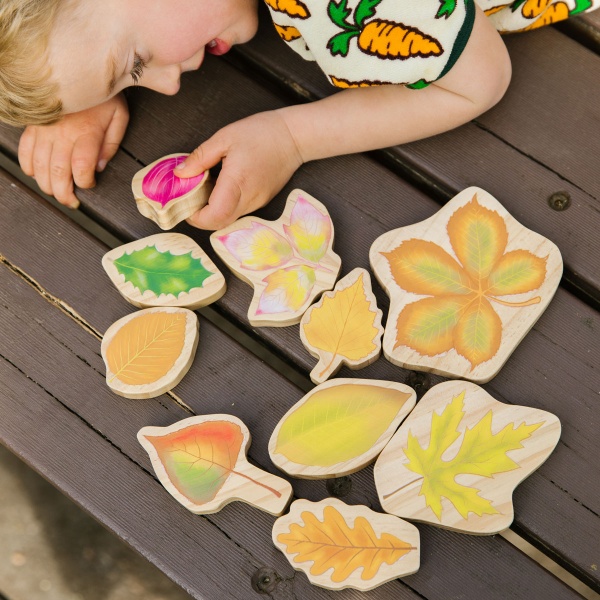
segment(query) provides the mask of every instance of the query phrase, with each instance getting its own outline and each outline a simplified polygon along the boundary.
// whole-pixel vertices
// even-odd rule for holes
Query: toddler
[[[188,220],[195,227],[217,230],[267,203],[284,185],[302,163],[316,159],[396,145],[437,134],[467,122],[493,106],[503,96],[510,79],[510,61],[498,31],[531,29],[598,6],[600,0],[478,0],[479,7],[471,0],[266,0],[279,36],[306,59],[315,60],[333,85],[346,89],[316,102],[256,114],[226,126],[195,149],[177,174],[188,178],[222,161],[222,169],[207,205]],[[36,179],[42,190],[75,209],[78,204],[73,187],[92,188],[96,171],[102,171],[116,151],[127,127],[128,111],[121,91],[136,84],[170,95],[178,92],[181,72],[199,69],[206,53],[220,55],[252,38],[257,28],[257,0],[65,0],[3,0],[0,9],[0,121],[27,126],[19,144],[19,158],[23,171]]]

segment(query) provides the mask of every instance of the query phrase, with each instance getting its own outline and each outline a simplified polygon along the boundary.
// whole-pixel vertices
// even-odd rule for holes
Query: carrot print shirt
[[[475,0],[265,0],[279,36],[298,53],[306,59],[316,61],[333,85],[344,88],[396,83],[415,88],[421,88],[442,77],[451,69],[463,51],[471,33],[475,15]],[[599,7],[599,0],[476,0],[500,33],[533,29]]]
[[[475,15],[474,0],[266,0],[277,31],[282,39],[307,60],[315,60],[333,85],[340,87],[354,87],[394,83],[420,88],[442,77],[455,63],[465,46],[471,32]]]

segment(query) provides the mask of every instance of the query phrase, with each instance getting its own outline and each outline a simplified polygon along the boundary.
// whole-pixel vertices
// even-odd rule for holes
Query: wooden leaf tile
[[[384,356],[393,363],[406,368],[426,371],[483,383],[494,377],[520,342],[544,311],[558,287],[562,273],[562,259],[556,246],[544,237],[520,225],[490,194],[479,188],[471,187],[461,192],[432,217],[420,223],[391,231],[377,238],[370,249],[370,261],[377,278],[390,297],[390,309],[383,341]]]
[[[186,307],[192,310],[205,306],[217,300],[225,293],[226,287],[225,279],[214,263],[196,242],[187,236],[176,233],[161,233],[144,238],[119,247],[105,254],[102,261],[103,266],[111,280],[126,300],[132,304],[141,308],[160,306]]]
[[[157,476],[164,487],[176,500],[193,513],[206,514],[217,512],[225,505],[235,500],[240,500],[274,515],[280,515],[289,503],[293,491],[289,482],[252,465],[247,461],[246,454],[250,444],[250,434],[243,422],[234,416],[222,414],[189,417],[168,427],[144,427],[138,433],[138,440],[148,453]]]
[[[464,381],[449,381],[434,386],[420,401],[379,456],[374,469],[375,481],[381,504],[385,511],[407,519],[421,521],[463,532],[485,535],[497,533],[509,527],[514,517],[512,494],[515,487],[546,460],[559,440],[561,427],[556,415],[537,409],[498,402],[477,385]]]
[[[250,216],[242,218],[228,227],[212,234],[210,240],[216,252],[239,278],[254,287],[254,294],[248,313],[249,322],[255,326],[286,326],[298,323],[306,310],[318,295],[334,286],[341,266],[341,259],[332,250],[334,234],[332,221],[324,205],[300,189],[290,193],[283,215],[277,221],[268,221]]]
[[[292,503],[289,514],[277,519],[273,528],[273,542],[284,554],[294,568],[305,572],[310,582],[326,589],[336,590],[351,588],[368,591],[396,578],[412,574],[418,570],[420,561],[420,550],[419,533],[416,527],[396,517],[375,512],[364,506],[350,506],[337,499],[329,498],[316,503],[305,500],[298,500]]]
[[[153,398],[170,390],[178,384],[190,368],[194,358],[198,342],[198,319],[192,311],[182,308],[162,307],[142,310],[127,316],[114,323],[107,331],[102,342],[101,351],[107,369],[106,378],[109,387],[116,393],[127,398],[138,399]]]
[[[413,389],[397,382],[361,379],[336,379],[317,386],[286,413],[275,428],[269,443],[269,453],[274,464],[284,471],[299,478],[318,479],[337,477],[353,473],[372,463],[394,433],[398,426],[415,405],[416,395]]]
[[[326,292],[318,303],[310,307],[303,316],[300,325],[300,335],[302,343],[311,354],[320,360],[310,374],[312,381],[317,384],[322,383],[337,372],[344,364],[355,370],[365,367],[377,360],[381,351],[381,337],[384,331],[381,325],[382,311],[377,308],[376,299],[371,289],[370,274],[364,269],[356,268],[338,282],[332,292]]]
[[[180,178],[175,175],[174,168],[189,155],[181,152],[162,157],[136,173],[132,181],[132,189],[139,212],[156,223],[162,229],[170,229],[193,214],[207,204],[212,188],[208,170],[198,176],[190,178]]]

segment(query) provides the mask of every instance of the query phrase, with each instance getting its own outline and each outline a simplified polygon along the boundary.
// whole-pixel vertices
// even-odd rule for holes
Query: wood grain
[[[149,459],[134,437],[139,428],[150,423],[168,425],[190,414],[168,397],[142,402],[128,402],[114,396],[103,383],[103,369],[96,338],[18,275],[11,278],[1,283],[2,305],[12,309],[3,321],[3,335],[0,339],[0,353],[17,377],[2,376],[12,387],[3,386],[3,409],[3,441],[23,456],[158,565],[198,598],[247,598],[250,578],[258,567],[269,565],[281,576],[276,593],[285,593],[293,571],[269,541],[273,517],[238,503],[201,520],[216,525],[227,539],[236,539],[231,555],[218,538],[206,537],[195,516],[176,506],[155,482],[155,501],[136,505],[133,499],[144,486],[126,475],[121,483],[98,472],[99,467],[111,461],[99,460],[97,470],[89,471],[90,457],[100,457],[95,447],[89,454],[56,443],[56,439],[66,439],[65,431],[77,437],[78,427],[70,424],[64,429],[50,429],[63,418],[48,418],[52,397],[74,423],[82,423],[129,464],[140,465],[146,472],[141,480],[151,481]],[[51,293],[64,292],[64,300],[97,330],[103,330],[123,312],[124,304],[111,286],[94,285],[104,277],[100,260],[106,249],[36,198],[5,181],[0,197],[6,218],[0,223],[3,256],[24,268]],[[429,528],[422,532],[425,546],[423,568],[398,589],[392,583],[377,590],[377,599],[423,597],[444,599],[453,594],[493,600],[534,597],[540,590],[549,597],[573,598],[571,591],[501,539],[474,539],[465,543],[449,532]],[[302,393],[258,361],[208,323],[203,323],[203,340],[197,358],[207,369],[183,379],[179,393],[198,412],[234,412],[255,432],[250,458],[265,469],[272,470],[266,452],[268,437],[282,411],[281,402]],[[351,477],[355,485],[347,500],[377,506],[370,468]],[[328,494],[322,482],[299,482],[299,494],[318,501]],[[306,599],[332,597],[301,579],[294,581],[295,593]],[[587,546],[586,533],[595,529],[573,505],[577,523],[582,525],[577,544]],[[111,482],[110,490],[132,490],[122,503],[104,492],[105,481]],[[39,390],[40,403],[29,403],[29,417],[23,418],[23,397],[35,398],[30,389]],[[56,372],[56,364],[70,364],[74,376],[68,380]],[[202,569],[190,569],[206,551],[215,557]],[[255,374],[239,389],[239,372],[247,370]],[[550,503],[542,511],[538,503],[535,511],[550,515],[560,527]],[[350,592],[339,592],[337,598],[358,598]],[[24,374],[35,371],[37,386]],[[74,462],[67,457],[73,452],[83,460]],[[48,431],[48,437],[34,435],[37,429]],[[91,447],[84,436],[81,449]],[[492,561],[495,567],[490,573],[487,567]],[[98,497],[87,491],[100,490]],[[23,444],[25,438],[36,443]]]
[[[333,288],[341,266],[341,260],[333,250],[334,228],[326,207],[315,198],[301,190],[294,190],[289,195],[282,215],[275,222],[267,221],[254,217],[244,217],[231,225],[212,234],[210,240],[217,254],[239,278],[254,287],[254,294],[248,310],[248,321],[255,326],[280,327],[297,324],[314,299],[324,291]]]
[[[551,27],[546,27],[538,31],[504,37],[512,62],[512,80],[507,93],[498,105],[475,120],[449,132],[416,142],[388,149],[382,159],[391,169],[444,202],[468,186],[477,185],[484,188],[501,201],[520,222],[555,242],[562,249],[568,280],[598,300],[600,296],[600,276],[595,266],[594,232],[600,227],[600,214],[597,210],[598,182],[592,180],[595,169],[594,157],[600,153],[600,141],[588,124],[598,121],[597,88],[589,82],[600,81],[600,57]],[[261,14],[259,34],[248,44],[237,48],[225,58],[240,68],[254,68],[296,102],[325,97],[336,92],[316,65],[304,60],[282,44],[266,9]],[[570,209],[562,211],[550,209],[549,200],[557,192],[566,192],[570,198]],[[570,21],[599,20],[597,11]],[[375,204],[363,208],[383,215]]]
[[[220,414],[189,417],[168,427],[146,426],[138,432],[137,439],[149,454],[154,470],[162,484],[173,497],[194,514],[208,514],[216,512],[234,500],[242,501],[274,515],[281,515],[290,501],[293,490],[289,482],[268,473],[250,464],[246,457],[251,439],[249,430],[241,420],[231,415]],[[194,494],[194,487],[209,479],[205,486],[215,479],[210,470],[223,471],[216,481],[223,481],[218,488],[216,482],[212,484],[215,494],[206,493],[204,486],[201,494]],[[177,463],[170,464],[175,451],[186,456],[180,457],[179,464],[189,464],[188,472],[195,473],[186,479],[177,467]],[[231,452],[239,438],[239,452],[234,455]],[[210,496],[210,499],[200,500],[198,496]],[[194,466],[199,464],[200,468],[193,472]],[[227,459],[231,462],[221,463]]]
[[[515,490],[520,508],[515,524],[524,536],[599,590],[598,573],[591,566],[597,563],[597,516],[600,512],[599,477],[581,478],[579,472],[597,473],[598,465],[590,458],[596,454],[595,401],[600,377],[591,358],[600,352],[600,340],[596,334],[597,312],[570,293],[560,288],[548,309],[487,389],[497,398],[552,411],[563,422],[563,437],[551,459]],[[347,269],[366,265],[367,249],[375,238],[391,228],[407,225],[434,215],[440,205],[375,162],[359,155],[305,164],[286,189],[258,215],[275,220],[283,208],[287,192],[298,185],[322,199],[340,231],[354,231],[352,236],[339,236],[335,243]],[[222,61],[207,56],[201,79],[188,74],[186,82],[188,93],[166,98],[139,89],[132,101],[133,116],[125,143],[130,152],[144,161],[184,147],[192,149],[199,140],[235,118],[283,105],[276,95]],[[496,147],[510,148],[496,138],[480,138],[478,132],[462,144],[454,140],[461,153],[439,150],[444,159],[455,165],[449,174],[463,173],[469,184],[472,170],[482,161],[481,147],[507,169],[484,168],[486,188],[503,202],[512,201],[511,212],[525,225],[528,207],[537,206],[532,226],[558,240],[563,254],[576,252],[593,263],[596,245],[594,215],[587,215],[572,227],[563,217],[585,210],[578,193],[570,195],[577,212],[543,210],[531,200],[568,183],[528,159],[525,172],[512,163],[511,156],[526,160],[516,149],[497,156]],[[88,287],[74,286],[71,274],[80,272],[80,245],[65,234],[57,248],[55,234],[63,231],[59,222],[47,229],[30,227],[24,235],[22,223],[36,224],[39,213],[8,185],[3,233],[7,247],[22,247],[26,240],[43,252],[23,253],[34,274],[96,321],[103,321],[102,331],[123,314],[122,304],[110,303],[111,290],[96,286],[104,276],[99,263],[87,266],[91,278]],[[155,233],[154,225],[138,213],[132,203],[128,185],[139,164],[123,151],[107,168],[95,190],[80,191],[85,211],[126,241]],[[314,362],[303,349],[296,328],[261,328],[254,333],[297,367],[309,372]],[[229,278],[230,290],[218,304],[223,314],[241,324],[247,323],[246,314],[251,295],[248,287],[237,279]],[[275,412],[240,414],[245,422],[261,421],[254,448],[263,448],[265,462],[268,439],[280,416]],[[376,379],[414,380],[413,374],[380,360],[364,370],[360,375]],[[369,470],[354,475],[357,501],[378,503],[373,495],[364,500],[368,484]],[[194,399],[202,385],[190,376],[180,384]],[[173,112],[187,115],[189,126],[156,116]],[[180,224],[181,229],[208,247],[207,235]],[[68,267],[63,270],[45,264],[45,251]],[[441,379],[429,375],[419,380],[422,389]],[[388,305],[378,285],[374,289],[380,307]],[[260,396],[263,392],[258,382],[245,382]],[[437,149],[444,136],[425,142]],[[12,148],[16,149],[18,135],[10,129]],[[233,366],[224,360],[214,367],[223,370]],[[303,496],[317,494],[309,487],[301,487]],[[353,377],[353,371],[343,367],[340,376]],[[373,198],[373,189],[377,190],[377,202],[365,202],[365,198]],[[427,153],[423,164],[429,168],[431,155]],[[573,523],[579,527],[576,541],[573,536]],[[101,310],[92,307],[103,297]],[[546,84],[531,73],[538,86]],[[527,175],[506,177],[506,173],[522,173]],[[147,127],[157,134],[148,139]],[[448,583],[439,582],[439,589],[446,589]],[[479,132],[477,126],[462,131]],[[472,166],[464,170],[463,158]],[[449,551],[447,561],[456,557]],[[243,367],[243,359],[234,364]]]
[[[413,389],[403,384],[390,381],[351,379],[336,379],[319,385],[297,402],[281,419],[275,428],[269,441],[269,453],[274,464],[287,473],[299,478],[320,479],[345,476],[357,472],[375,460],[400,424],[413,408],[416,402],[416,395]]]
[[[370,251],[371,264],[378,280],[391,299],[383,346],[385,357],[398,366],[484,383],[494,377],[549,304],[557,289],[562,273],[562,261],[559,249],[546,238],[520,225],[497,200],[484,190],[472,186],[464,190],[432,217],[420,223],[388,232],[375,240]]]
[[[293,503],[288,514],[278,519],[273,526],[273,542],[284,554],[294,568],[305,572],[309,580],[315,585],[334,590],[352,588],[364,591],[372,590],[394,579],[415,573],[419,567],[420,553],[419,530],[406,521],[373,511],[365,506],[349,506],[339,500],[331,498],[317,503],[299,499]]]
[[[122,318],[111,326],[106,332],[102,341],[101,350],[106,366],[106,380],[109,387],[116,393],[127,398],[136,399],[144,399],[153,398],[173,389],[183,378],[190,368],[195,356],[199,338],[199,323],[195,314],[187,309],[172,307],[159,307],[142,310]]]

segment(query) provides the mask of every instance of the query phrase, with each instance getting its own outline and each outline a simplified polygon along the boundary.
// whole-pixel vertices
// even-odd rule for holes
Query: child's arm
[[[181,170],[177,172],[178,176],[193,176],[223,160],[223,166],[208,205],[191,217],[190,224],[207,229],[222,228],[241,216],[266,204],[285,184],[300,164],[311,160],[349,153],[371,150],[409,142],[449,130],[469,121],[493,106],[504,94],[510,78],[510,63],[506,49],[498,33],[478,8],[472,34],[460,58],[447,75],[425,89],[413,90],[397,85],[350,89],[313,103],[289,107],[253,116],[225,127],[194,151]]]
[[[60,202],[72,208],[78,208],[79,202],[74,192],[74,184],[81,188],[89,188],[95,186],[95,171],[102,171],[109,160],[114,156],[124,135],[128,123],[129,115],[125,98],[120,94],[102,104],[82,112],[66,115],[57,123],[47,126],[31,126],[26,128],[20,139],[18,154],[21,167],[26,174],[35,178],[42,191],[53,196]]]

